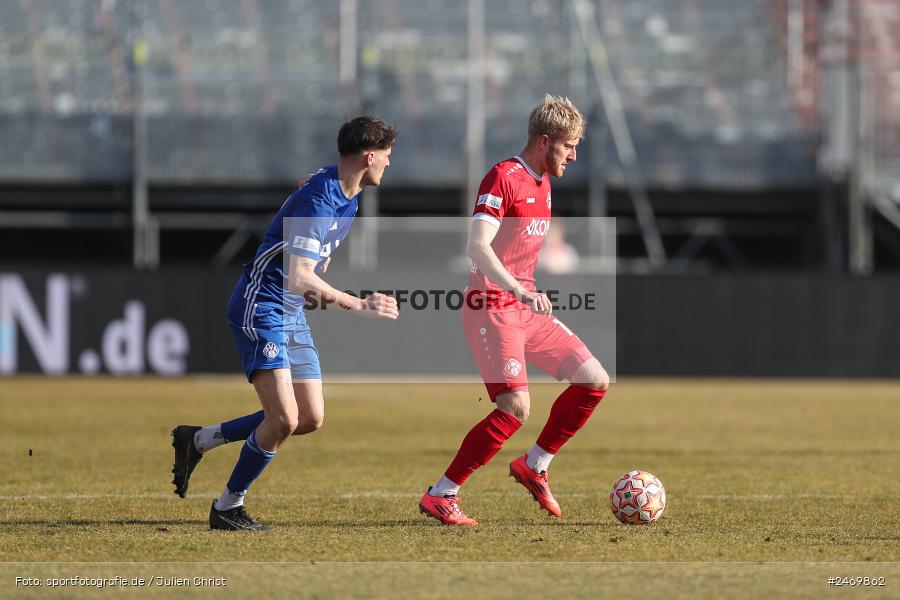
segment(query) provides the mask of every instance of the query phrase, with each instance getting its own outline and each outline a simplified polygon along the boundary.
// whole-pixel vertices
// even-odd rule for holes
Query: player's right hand
[[[530,307],[533,313],[546,315],[550,315],[552,312],[552,304],[547,295],[543,293],[524,291],[518,295],[518,299],[523,303]]]
[[[381,293],[374,293],[363,300],[361,314],[362,317],[375,318],[398,319],[399,314],[398,306],[395,298]]]

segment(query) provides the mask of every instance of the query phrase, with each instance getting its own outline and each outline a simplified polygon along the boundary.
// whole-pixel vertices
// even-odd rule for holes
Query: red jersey
[[[549,176],[539,177],[519,156],[497,163],[485,176],[479,189],[473,218],[487,221],[497,227],[498,232],[490,245],[506,270],[529,291],[535,291],[534,270],[538,260],[543,239],[549,230],[551,219],[551,196]],[[485,293],[488,299],[485,305],[489,310],[519,310],[527,308],[507,292],[491,281],[473,264],[467,290],[469,294]]]

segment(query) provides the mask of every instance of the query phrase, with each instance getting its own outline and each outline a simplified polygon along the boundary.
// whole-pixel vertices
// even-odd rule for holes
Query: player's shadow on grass
[[[196,520],[182,519],[158,519],[152,520],[130,519],[102,520],[74,519],[68,520],[38,520],[16,521],[0,521],[0,525],[17,526],[28,525],[58,528],[74,526],[78,527],[119,525],[120,526],[156,526],[195,525],[201,521]]]
[[[305,528],[344,528],[348,529],[378,527],[406,527],[418,525],[423,523],[423,521],[411,518],[411,519],[377,520],[369,520],[361,519],[357,520],[335,521],[299,522],[273,522],[272,524],[276,526],[293,526]]]
[[[615,523],[611,523],[606,520],[589,520],[571,521],[546,518],[548,520],[532,521],[524,521],[514,524],[523,526],[552,527],[592,527],[592,528],[608,526],[613,528],[617,527],[621,527],[621,524]]]
[[[152,527],[208,525],[205,520],[195,519],[126,519],[104,520],[72,519],[68,520],[38,520],[16,521],[0,521],[0,526],[39,526],[51,528],[117,526]],[[353,520],[308,522],[294,521],[271,521],[271,525],[276,528],[310,528],[333,529],[394,528],[423,527],[432,527],[436,529],[443,529],[439,524],[425,519],[408,519],[380,520]],[[620,527],[603,521],[572,521],[549,520],[538,522],[520,522],[511,524],[516,526],[537,527],[596,527],[601,526]],[[485,523],[485,527],[506,527],[511,523]]]
[[[125,526],[145,527],[186,526],[207,525],[206,519],[125,519],[105,520],[72,519],[68,520],[42,520],[0,521],[0,526],[39,526],[51,528],[80,527]],[[303,528],[343,528],[347,529],[381,527],[406,527],[424,524],[415,518],[406,520],[386,520],[382,521],[374,520],[312,522],[289,521],[270,521],[271,526],[278,528],[298,527]]]

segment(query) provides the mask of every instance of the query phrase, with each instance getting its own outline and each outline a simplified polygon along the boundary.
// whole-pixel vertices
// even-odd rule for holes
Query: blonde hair
[[[528,125],[528,137],[529,141],[546,134],[550,139],[580,139],[584,136],[585,121],[573,102],[566,97],[553,96],[548,93],[543,100],[530,114]]]

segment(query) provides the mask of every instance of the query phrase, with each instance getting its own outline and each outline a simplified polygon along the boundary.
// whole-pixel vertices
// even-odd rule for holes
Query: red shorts
[[[554,316],[535,314],[531,310],[493,311],[471,309],[464,305],[462,312],[463,328],[474,359],[484,381],[491,400],[495,401],[497,395],[509,391],[523,391],[528,389],[526,362],[530,363],[558,380],[570,378],[581,364],[593,357],[591,353],[579,337]]]

